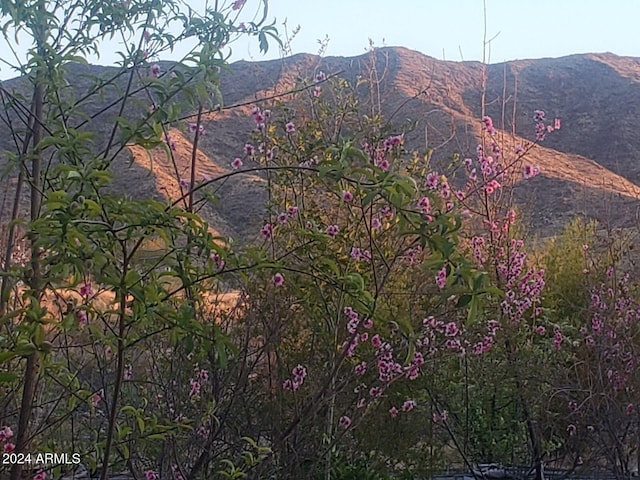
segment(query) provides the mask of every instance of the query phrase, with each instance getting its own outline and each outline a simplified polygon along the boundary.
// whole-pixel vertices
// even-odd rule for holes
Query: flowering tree
[[[4,117],[14,126],[15,223],[25,227],[26,253],[13,250],[20,232],[10,227],[2,272],[0,356],[0,444],[5,452],[75,451],[89,470],[103,478],[123,468],[140,478],[339,478],[354,473],[354,464],[374,472],[401,469],[425,472],[452,462],[470,467],[475,461],[531,459],[540,478],[543,459],[553,450],[570,449],[574,460],[605,454],[623,475],[629,471],[630,438],[637,434],[635,316],[638,310],[627,281],[617,282],[613,270],[606,284],[590,292],[590,327],[582,327],[556,297],[543,297],[548,272],[532,261],[509,193],[512,186],[541,172],[527,161],[528,151],[561,125],[536,110],[531,145],[514,145],[500,139],[490,117],[481,118],[482,140],[473,157],[453,165],[463,177],[407,151],[407,132],[385,123],[379,110],[365,115],[352,84],[318,70],[290,95],[256,103],[245,119],[250,138],[228,162],[229,170],[216,177],[199,177],[197,147],[208,132],[208,111],[224,109],[218,83],[226,45],[241,35],[256,35],[263,51],[276,33],[272,26],[246,16],[245,1],[221,2],[201,14],[174,1],[46,3],[0,2],[5,35],[28,31],[35,45],[18,69],[33,86],[32,103],[3,87]],[[257,172],[265,180],[267,199],[263,221],[255,230],[256,242],[217,237],[198,211],[227,179]],[[175,168],[176,126],[192,141],[188,178],[175,169],[175,195],[168,200],[134,199],[111,192],[113,173],[130,151],[163,152]],[[99,51],[103,38],[118,34],[126,46],[120,67],[94,79],[86,95],[78,98],[66,85],[87,53]],[[177,64],[160,63],[157,55],[193,37],[200,45]],[[26,473],[17,464],[9,472],[13,480],[25,473],[37,480],[64,473],[63,465],[45,466]],[[30,191],[28,219],[21,216],[22,185]],[[94,100],[116,90],[118,97],[96,107]],[[563,376],[557,366],[571,366],[576,376]],[[603,453],[597,443],[614,445]]]
[[[192,478],[214,468],[226,473],[237,468],[232,461],[246,450],[245,466],[257,461],[265,452],[250,442],[223,456],[228,465],[198,448],[199,462],[183,463],[196,444],[193,420],[208,421],[195,406],[176,415],[172,384],[153,381],[155,372],[169,373],[176,364],[167,360],[169,352],[194,356],[195,377],[191,379],[191,398],[203,393],[199,386],[209,373],[195,365],[207,351],[214,365],[223,364],[228,346],[214,324],[202,325],[204,312],[198,308],[205,286],[215,289],[217,261],[200,261],[196,253],[209,255],[219,249],[205,223],[193,211],[194,177],[182,186],[182,198],[170,205],[149,199],[135,200],[115,195],[108,190],[112,175],[130,148],[164,145],[173,159],[168,127],[180,123],[182,111],[199,111],[193,150],[197,149],[200,114],[218,102],[218,69],[225,65],[224,47],[240,35],[257,35],[262,50],[268,49],[268,36],[278,39],[272,26],[266,25],[266,4],[263,18],[241,23],[245,1],[221,2],[201,13],[178,2],[133,1],[124,3],[85,1],[68,3],[39,0],[31,2],[0,2],[4,36],[8,44],[26,35],[33,45],[23,60],[17,52],[15,69],[33,89],[30,101],[22,93],[2,87],[3,119],[10,126],[16,150],[7,154],[17,175],[13,224],[9,231],[4,259],[0,310],[3,332],[0,342],[2,405],[3,431],[4,450],[24,453],[36,450],[79,452],[84,464],[104,479],[115,467],[146,472],[146,478],[158,478],[158,471],[172,471],[175,478]],[[125,46],[119,68],[94,79],[83,96],[75,96],[67,83],[89,53],[99,53],[103,40],[117,36]],[[14,263],[15,223],[21,220],[22,186],[28,185],[30,198],[28,221],[24,221],[29,258],[24,264]],[[154,60],[180,42],[196,39],[199,46],[167,71]],[[166,255],[149,265],[136,260],[149,237],[160,238]],[[170,447],[179,452],[148,468],[134,463],[139,459],[149,459]],[[97,99],[115,90],[120,96],[106,105],[94,106]],[[153,107],[137,117],[135,104],[146,97]],[[14,462],[9,477],[21,478],[22,464]],[[158,345],[158,357],[146,357],[144,347]],[[34,478],[45,478],[50,470],[35,472]],[[59,473],[62,466],[40,465]],[[211,400],[198,406],[211,407]]]

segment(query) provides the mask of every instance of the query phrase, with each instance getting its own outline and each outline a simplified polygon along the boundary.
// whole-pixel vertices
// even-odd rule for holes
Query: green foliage
[[[545,269],[546,289],[544,306],[554,312],[554,316],[560,321],[579,317],[588,304],[588,280],[598,273],[601,263],[596,257],[600,255],[597,251],[597,240],[595,228],[595,223],[586,223],[580,219],[576,219],[565,227],[564,231],[559,235],[547,241],[536,255],[538,261]]]

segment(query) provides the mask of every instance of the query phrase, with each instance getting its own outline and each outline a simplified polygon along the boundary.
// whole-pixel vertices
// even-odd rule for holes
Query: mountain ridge
[[[459,62],[439,60],[403,47],[384,47],[353,57],[321,57],[310,54],[299,54],[279,60],[234,62],[221,72],[221,90],[226,105],[245,104],[240,107],[205,116],[204,128],[212,133],[200,138],[197,177],[230,171],[230,161],[239,154],[253,126],[250,116],[251,102],[264,102],[267,97],[285,94],[305,79],[309,81],[319,71],[344,77],[361,97],[388,115],[403,107],[399,117],[416,121],[417,129],[407,133],[407,149],[437,148],[433,155],[442,163],[454,153],[472,157],[481,134],[483,72],[486,72],[485,113],[492,116],[502,138],[508,138],[510,146],[535,141],[533,111],[540,109],[561,120],[562,128],[546,139],[529,159],[541,167],[541,175],[533,181],[523,182],[517,188],[517,199],[527,199],[533,212],[528,218],[535,230],[555,232],[573,215],[582,215],[619,224],[635,220],[640,203],[640,137],[635,128],[635,119],[640,118],[640,58],[620,57],[610,53],[578,54],[555,58],[517,60],[486,65],[472,61]],[[219,192],[220,203],[202,212],[217,233],[245,238],[255,232],[264,200],[262,179],[257,175],[238,175],[224,185]],[[169,168],[159,152],[152,153],[154,168],[159,169],[153,177],[143,175],[152,168],[145,152],[133,151],[133,159],[139,171],[136,177],[141,195],[176,199],[180,196],[175,168]],[[84,72],[96,76],[114,74],[117,68],[87,65],[71,67],[75,84],[69,87],[81,93],[86,86],[81,79]],[[180,140],[182,155],[189,150],[190,139],[184,124],[171,134]],[[367,92],[357,84],[362,78],[377,82],[377,97],[366,98]],[[4,88],[24,88],[21,78],[3,82]],[[128,192],[124,179],[116,175],[115,191]],[[608,218],[603,215],[603,206],[616,213]],[[90,113],[100,108],[99,104],[86,105]],[[163,72],[171,67],[171,62],[160,62]],[[0,214],[0,224],[8,220],[5,212]],[[0,149],[7,149],[7,142],[0,141]],[[579,196],[579,191],[592,193]]]

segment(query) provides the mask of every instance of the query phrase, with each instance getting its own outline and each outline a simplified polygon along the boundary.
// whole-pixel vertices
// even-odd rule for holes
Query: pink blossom
[[[297,206],[292,206],[287,209],[287,214],[289,217],[293,217],[298,214],[299,210]]]
[[[533,177],[537,176],[540,172],[539,168],[528,164],[523,167],[523,175],[525,179],[533,178]]]
[[[12,437],[13,437],[14,433],[10,427],[8,426],[4,426],[0,431],[0,442],[3,442],[7,440]]]
[[[339,419],[339,424],[342,428],[347,429],[351,426],[352,422],[352,421],[347,415],[343,416]]]
[[[187,179],[180,179],[179,182],[179,186],[184,189],[189,187],[190,183]]]
[[[282,287],[284,284],[284,277],[281,273],[277,272],[272,278],[272,280],[275,286],[278,287]]]
[[[626,411],[627,415],[631,415],[633,413],[634,409],[634,405],[633,403],[629,403],[626,407]]]
[[[289,218],[288,214],[283,212],[284,213],[280,213],[277,218],[278,223],[283,224],[287,222]]]
[[[487,116],[486,115],[483,119],[484,126],[485,130],[491,135],[495,135],[496,131],[494,127],[493,124],[491,117]]]
[[[270,224],[266,224],[262,227],[261,232],[262,236],[266,239],[270,239],[272,237],[273,231],[273,226]]]
[[[160,478],[156,471],[151,470],[147,470],[145,473],[145,480],[159,480]]]
[[[421,352],[415,352],[411,361],[412,365],[419,367],[420,366],[424,364],[425,362],[423,355]]]
[[[379,335],[377,334],[371,338],[371,342],[372,346],[376,348],[380,348],[382,345],[382,341]]]
[[[83,327],[87,325],[88,323],[88,317],[87,312],[83,310],[79,310],[76,314],[76,317],[78,321],[79,326]]]
[[[264,115],[258,107],[255,107],[252,112],[252,114],[253,118],[257,125],[260,130],[264,127],[265,117]]]
[[[448,418],[448,411],[446,410],[444,410],[440,413],[434,413],[433,416],[433,421],[436,422],[443,421],[441,422],[446,422]]]
[[[296,130],[295,124],[293,122],[289,122],[285,125],[285,129],[287,133],[294,133]]]
[[[232,10],[239,10],[243,7],[246,2],[246,0],[235,0],[233,4],[232,5]]]
[[[15,444],[10,442],[6,442],[3,448],[4,453],[10,453],[14,451],[15,449]]]
[[[459,331],[457,326],[455,322],[450,322],[446,324],[445,329],[445,335],[449,337],[453,337],[457,335]]]
[[[382,226],[380,219],[376,218],[373,218],[371,222],[371,228],[375,230],[380,229]]]
[[[347,190],[344,190],[342,193],[342,197],[343,201],[348,203],[352,201],[353,201],[354,197],[353,193]]]
[[[200,394],[201,386],[200,382],[194,379],[190,379],[190,391],[189,396],[192,397],[198,397]]]
[[[418,366],[412,365],[414,366],[409,367],[408,372],[407,370],[406,376],[409,380],[413,380],[417,379],[420,375],[420,370]]]
[[[327,227],[326,232],[329,236],[334,237],[339,233],[339,228],[338,226],[334,224]]]
[[[392,136],[386,139],[390,141],[392,147],[397,147],[401,145],[404,141],[404,136],[405,135],[401,134],[400,135],[396,135]]]
[[[292,375],[295,381],[296,381],[300,384],[302,384],[306,378],[307,376],[307,371],[306,369],[303,365],[299,364],[297,366],[292,369]]]
[[[241,159],[239,158],[235,158],[231,163],[232,168],[234,169],[238,169],[242,167],[243,165],[243,163]]]
[[[389,413],[391,417],[392,418],[396,418],[398,415],[398,409],[394,406],[389,409]]]
[[[320,97],[322,92],[322,88],[319,86],[315,86],[312,93],[313,97],[318,98]]]
[[[298,389],[303,384],[305,379],[306,379],[307,373],[306,369],[303,366],[299,365],[293,369],[292,373],[293,377],[292,382],[292,386],[294,391]],[[301,369],[298,373],[296,369]]]
[[[414,400],[410,399],[404,402],[402,406],[402,411],[404,412],[408,412],[412,410],[416,407],[416,403]]]
[[[542,335],[545,334],[546,330],[544,326],[540,325],[536,327],[535,331],[538,335]]]
[[[564,339],[559,327],[556,326],[554,329],[554,340],[553,344],[555,350],[558,350],[563,342]]]
[[[166,134],[165,137],[165,143],[169,146],[170,150],[175,152],[177,149],[176,143],[175,142],[171,137],[170,135]]]
[[[545,117],[545,112],[541,110],[535,110],[534,113],[534,121],[539,122],[540,122],[544,121]]]
[[[149,72],[149,76],[153,78],[157,78],[159,77],[161,72],[161,68],[159,64],[155,63],[150,66]]]
[[[430,201],[429,197],[425,196],[424,196],[419,199],[417,204],[421,209],[424,214],[426,214],[430,213],[431,209],[430,205]]]
[[[95,408],[97,406],[102,399],[104,392],[101,388],[101,390],[93,394],[92,399],[92,404]]]
[[[255,153],[255,147],[251,144],[247,143],[246,145],[245,143],[244,150],[245,154],[249,156],[253,156]]]
[[[94,295],[94,291],[92,286],[91,283],[86,283],[81,286],[80,291],[80,295],[86,298]]]
[[[225,264],[225,262],[220,255],[216,252],[212,252],[209,256],[210,260],[214,263],[216,268],[220,270],[224,268]]]
[[[206,130],[205,130],[203,125],[199,125],[196,123],[189,123],[188,126],[189,132],[193,133],[197,130],[200,135],[204,135],[206,134]]]
[[[438,273],[435,278],[435,282],[439,289],[443,289],[446,285],[447,277],[447,273],[446,266],[443,266],[441,270]]]
[[[35,476],[34,474],[33,480],[46,480],[47,476],[46,472],[42,471],[39,471]]]
[[[355,375],[360,376],[364,375],[366,372],[367,365],[364,361],[359,364],[358,364],[354,367],[354,371]]]

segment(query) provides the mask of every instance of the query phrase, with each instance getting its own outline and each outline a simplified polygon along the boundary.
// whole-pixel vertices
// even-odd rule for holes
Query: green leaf
[[[264,54],[265,53],[267,53],[269,48],[268,41],[264,32],[260,32],[258,35],[260,52]]]
[[[43,344],[45,337],[45,333],[44,328],[42,324],[38,324],[35,328],[34,337],[34,341],[35,345],[39,347]]]
[[[218,358],[219,366],[221,369],[225,369],[227,365],[228,361],[228,359],[226,349],[224,345],[219,345],[219,343],[216,347],[216,350]]]
[[[339,276],[340,272],[338,266],[335,261],[329,258],[325,257],[321,257],[320,259],[320,263],[328,268],[335,276]]]
[[[14,381],[18,378],[18,374],[10,372],[0,372],[0,383],[10,383]]]
[[[462,308],[468,305],[471,301],[473,297],[473,295],[467,294],[460,296],[456,304],[456,308]]]
[[[140,432],[140,434],[144,434],[145,428],[145,422],[141,415],[138,414],[137,418],[136,419],[138,428]]]
[[[19,355],[18,354],[18,353],[14,351],[10,351],[6,352],[0,353],[0,363],[3,363],[14,358]]]
[[[363,278],[360,274],[356,273],[350,273],[344,277],[344,283],[346,287],[356,291],[361,292],[365,290],[365,283]]]
[[[126,274],[125,277],[125,284],[127,288],[131,288],[134,285],[140,281],[141,277],[137,270],[133,269],[129,269]]]
[[[468,323],[472,323],[478,316],[480,308],[479,296],[473,295],[469,304],[467,320]]]

